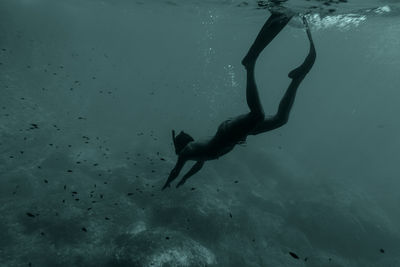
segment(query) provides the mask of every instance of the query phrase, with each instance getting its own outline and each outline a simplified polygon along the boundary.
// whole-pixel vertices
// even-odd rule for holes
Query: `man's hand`
[[[169,182],[165,182],[167,183],[162,187],[162,191],[163,190],[168,187],[170,187],[170,183]]]
[[[163,191],[166,187],[169,187],[171,182],[176,179],[184,165],[186,161],[181,157],[179,157],[177,162],[175,166],[172,170],[168,178],[166,183],[165,184],[162,188]]]
[[[179,183],[176,185],[176,188],[178,188],[184,184],[186,180],[184,177],[183,179],[181,179]]]

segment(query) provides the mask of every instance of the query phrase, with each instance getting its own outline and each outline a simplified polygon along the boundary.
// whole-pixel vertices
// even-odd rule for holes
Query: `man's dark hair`
[[[176,136],[174,131],[172,131],[173,139],[175,148],[175,152],[178,156],[183,149],[189,142],[194,141],[194,139],[188,134],[182,131]]]

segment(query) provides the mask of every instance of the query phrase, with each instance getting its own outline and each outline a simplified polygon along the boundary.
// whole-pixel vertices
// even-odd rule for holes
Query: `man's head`
[[[172,135],[176,153],[178,156],[183,149],[189,142],[194,141],[194,139],[188,134],[182,131],[176,136],[175,137],[175,132],[176,131],[172,130]]]

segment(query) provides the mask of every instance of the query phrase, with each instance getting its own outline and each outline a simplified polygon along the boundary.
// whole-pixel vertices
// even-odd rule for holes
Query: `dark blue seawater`
[[[400,213],[399,209],[400,109],[400,33],[399,0],[322,1],[234,1],[56,0],[0,0],[0,266],[88,266],[177,267],[182,266],[263,267],[296,266],[319,267],[400,267]],[[161,189],[176,161],[170,130],[189,132],[196,140],[213,136],[219,124],[226,119],[248,112],[245,96],[246,72],[240,63],[271,11],[304,14],[309,22],[317,52],[316,63],[299,87],[288,124],[262,135],[252,136],[224,157],[209,162],[180,188]],[[299,17],[295,17],[289,24],[261,54],[256,66],[255,75],[265,113],[274,115],[290,80],[286,75],[303,61],[308,51],[307,37]]]

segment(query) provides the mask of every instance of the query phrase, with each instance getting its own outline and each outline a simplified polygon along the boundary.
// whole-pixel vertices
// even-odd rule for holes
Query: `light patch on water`
[[[375,13],[380,15],[382,14],[391,12],[391,10],[390,6],[386,6],[388,5],[381,7],[380,7],[374,10]]]
[[[366,21],[367,17],[364,15],[352,14],[338,15],[322,17],[318,14],[311,14],[313,15],[308,15],[307,18],[312,27],[317,29],[317,30],[330,28],[335,27],[339,28],[343,30],[348,30],[352,28],[353,27],[357,27],[362,23]]]
[[[146,266],[153,267],[161,267],[165,264],[169,264],[167,265],[173,267],[196,266],[200,266],[215,264],[216,262],[214,254],[204,247],[198,244],[190,244],[191,247],[181,248],[172,248],[165,251],[160,252],[152,256]]]
[[[139,222],[133,224],[128,228],[127,233],[128,234],[132,235],[136,235],[148,229],[143,221],[139,221]]]

